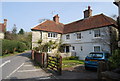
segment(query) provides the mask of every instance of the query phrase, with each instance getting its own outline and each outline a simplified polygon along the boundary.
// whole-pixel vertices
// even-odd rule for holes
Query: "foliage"
[[[2,40],[2,55],[10,53],[14,53],[15,51],[19,52],[23,52],[26,48],[26,45],[22,42],[17,41],[13,40],[4,40],[6,39]]]
[[[109,58],[109,60],[111,63],[111,67],[114,68],[120,68],[120,49],[118,49],[114,51],[112,55],[113,56]]]
[[[23,35],[24,34],[24,30],[22,29],[21,28],[18,34],[22,34]]]
[[[32,45],[31,47],[32,35],[32,34],[33,33],[29,32],[22,34],[14,34],[8,31],[6,32],[5,33],[5,39],[19,41],[25,43],[27,47],[27,49],[31,49]]]
[[[17,39],[17,35],[10,32],[11,31],[6,31],[5,34],[5,39],[12,40],[16,40]]]
[[[37,52],[39,50],[41,52],[48,52],[48,49],[54,49],[58,46],[56,42],[57,41],[52,41],[50,40],[49,42],[43,43],[42,40],[38,40],[38,42],[39,46],[34,48]]]

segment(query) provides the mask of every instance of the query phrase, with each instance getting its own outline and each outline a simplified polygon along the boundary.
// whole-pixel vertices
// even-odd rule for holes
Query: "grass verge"
[[[84,61],[82,60],[62,60],[62,68],[72,67],[80,64],[84,64]]]

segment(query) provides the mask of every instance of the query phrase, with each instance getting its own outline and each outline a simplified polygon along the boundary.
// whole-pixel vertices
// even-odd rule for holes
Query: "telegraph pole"
[[[119,14],[117,21],[118,21],[118,25],[119,35],[118,47],[120,47],[120,0],[115,0],[114,4],[117,6],[118,6],[118,13],[119,11],[118,16]]]

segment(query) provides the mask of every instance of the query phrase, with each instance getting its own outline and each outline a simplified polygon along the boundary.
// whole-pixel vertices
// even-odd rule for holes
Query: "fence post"
[[[59,61],[59,68],[58,66],[59,70],[58,68],[59,75],[62,75],[62,56],[60,56]]]
[[[44,53],[42,53],[42,67],[44,67]]]
[[[35,51],[33,49],[32,51],[32,60],[34,60],[34,55]]]
[[[46,69],[48,66],[48,54],[46,54]]]
[[[105,62],[101,61],[99,62],[98,62],[97,75],[99,80],[103,79],[102,78],[101,72],[105,71],[106,70],[106,66]]]

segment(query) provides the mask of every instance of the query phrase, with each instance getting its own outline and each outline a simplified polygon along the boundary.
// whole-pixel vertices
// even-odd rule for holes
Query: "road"
[[[2,60],[2,63],[0,65],[0,69],[2,69],[0,73],[2,73],[2,77],[0,79],[48,79],[46,78],[50,79],[51,78],[51,74],[50,73],[46,73],[45,71],[40,68],[36,69],[33,65],[31,61],[28,57],[31,56],[31,52],[30,51],[22,54],[6,57],[1,59],[0,60]]]

